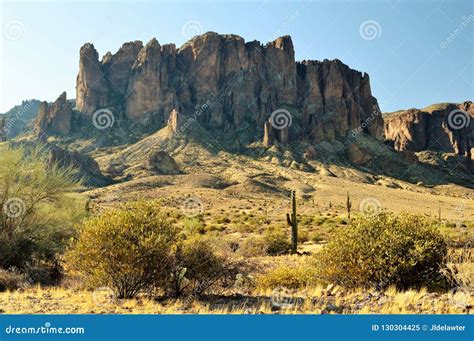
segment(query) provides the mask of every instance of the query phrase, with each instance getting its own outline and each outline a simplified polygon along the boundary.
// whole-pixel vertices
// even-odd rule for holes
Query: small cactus
[[[291,226],[292,231],[291,236],[291,253],[296,255],[297,251],[297,247],[298,229],[297,222],[296,201],[296,191],[291,189],[292,214],[287,213],[287,222],[289,226]]]
[[[350,222],[351,218],[351,213],[352,203],[348,190],[347,192],[347,199],[346,204],[348,216],[348,219]]]

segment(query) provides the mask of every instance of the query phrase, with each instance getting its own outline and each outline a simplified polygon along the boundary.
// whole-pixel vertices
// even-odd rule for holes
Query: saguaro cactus
[[[349,192],[347,190],[347,199],[346,204],[348,216],[348,219],[350,222],[351,218],[351,212],[352,202],[350,198]]]
[[[287,213],[287,222],[289,226],[291,226],[292,231],[291,236],[291,245],[292,243],[291,251],[292,255],[297,253],[297,247],[298,229],[297,222],[296,201],[296,191],[291,189],[292,214]]]

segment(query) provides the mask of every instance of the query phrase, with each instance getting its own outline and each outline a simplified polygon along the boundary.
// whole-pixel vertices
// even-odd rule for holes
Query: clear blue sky
[[[172,42],[179,46],[187,40],[182,28],[186,22],[195,21],[199,23],[186,26],[191,32],[208,31],[238,34],[247,41],[256,39],[264,43],[282,35],[291,34],[295,47],[297,60],[308,59],[339,59],[353,68],[370,74],[373,95],[378,98],[382,111],[392,111],[403,108],[420,107],[439,102],[456,102],[473,99],[474,0],[437,1],[419,0],[339,1],[275,1],[267,0],[245,1],[169,1],[165,2],[107,1],[80,1],[72,3],[57,1],[1,2],[1,67],[0,112],[4,112],[22,100],[35,98],[52,102],[64,89],[70,98],[75,98],[75,81],[78,69],[79,48],[86,42],[93,42],[101,57],[108,51],[116,52],[123,42],[134,40],[148,41],[155,36],[161,44]],[[361,24],[369,20],[375,21],[375,36],[370,36],[370,26],[366,33],[361,35]],[[450,35],[455,37],[449,42],[445,41]]]

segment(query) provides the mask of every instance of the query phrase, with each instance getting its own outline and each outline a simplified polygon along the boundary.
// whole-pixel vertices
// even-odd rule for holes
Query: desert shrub
[[[279,231],[273,231],[266,231],[265,236],[253,236],[248,238],[243,241],[241,249],[241,253],[245,256],[250,257],[254,257],[268,255],[273,256],[287,254],[291,251],[291,244],[286,235]]]
[[[324,240],[324,237],[319,232],[315,231],[316,232],[312,232],[309,237],[311,241],[315,242],[313,243],[318,243]]]
[[[297,267],[283,266],[277,267],[264,274],[257,276],[257,287],[261,289],[273,289],[278,288],[297,289],[314,285],[316,284],[316,280],[315,271],[313,267],[307,264],[303,264]]]
[[[6,270],[0,269],[0,292],[6,291],[9,290],[15,290],[19,288],[26,283],[26,276],[23,274],[15,270],[8,271]]]
[[[447,280],[450,287],[474,288],[474,282],[472,270],[473,270],[474,254],[472,248],[472,243],[468,242],[461,247],[449,250],[445,265],[441,270]]]
[[[235,282],[239,274],[245,274],[248,272],[246,262],[230,257],[222,250],[217,250],[216,245],[208,240],[199,237],[195,237],[179,243],[173,256],[173,265],[170,277],[165,291],[171,296],[178,297],[184,294],[195,296],[199,296],[213,289],[225,290],[232,286]]]
[[[248,257],[254,257],[263,256],[266,254],[265,251],[266,247],[265,246],[265,241],[263,237],[261,236],[252,236],[243,240],[242,244],[241,242],[240,252],[243,256]]]
[[[298,231],[298,242],[300,243],[304,243],[310,240],[309,232],[306,230],[302,230]]]
[[[141,291],[166,282],[170,272],[171,263],[170,256],[177,240],[178,230],[171,225],[166,216],[158,207],[157,203],[151,202],[139,202],[126,205],[119,209],[109,209],[99,216],[93,217],[84,222],[76,239],[66,258],[70,268],[77,271],[84,276],[88,285],[95,288],[106,286],[112,289],[118,298],[131,298]]]
[[[264,236],[265,248],[265,253],[272,256],[286,254],[290,252],[291,248],[291,244],[287,236],[283,233],[279,232],[273,233],[268,233]]]
[[[1,146],[0,152],[0,268],[8,269],[13,267],[21,271],[29,264],[33,263],[44,264],[53,264],[64,250],[68,241],[74,233],[74,224],[81,220],[85,214],[85,200],[82,196],[70,193],[79,187],[79,183],[76,179],[77,173],[73,168],[61,168],[55,164],[48,163],[46,149],[39,147],[14,147]]]
[[[184,228],[187,234],[190,235],[201,234],[205,234],[206,232],[206,228],[204,223],[202,219],[202,217],[186,217],[183,221]]]
[[[358,216],[353,219],[350,227],[338,230],[328,244],[316,256],[317,278],[324,283],[333,283],[348,287],[362,287],[379,286],[383,288],[393,285],[400,289],[413,288],[424,286],[431,287],[442,279],[440,268],[444,265],[447,252],[446,242],[436,228],[426,217],[407,214],[398,216],[384,212],[371,217]]]

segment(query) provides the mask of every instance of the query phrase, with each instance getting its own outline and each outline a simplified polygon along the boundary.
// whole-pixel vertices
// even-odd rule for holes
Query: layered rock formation
[[[63,92],[54,103],[50,105],[46,102],[41,102],[39,107],[37,116],[34,123],[34,132],[39,135],[50,133],[63,134],[68,134],[71,129],[71,121],[73,113],[73,105],[66,99],[66,92]]]
[[[87,186],[98,187],[105,186],[112,183],[111,180],[102,174],[97,163],[93,158],[86,154],[75,152],[70,152],[56,146],[49,147],[48,162],[49,165],[56,164],[62,167],[72,167],[78,171],[78,177],[83,180],[84,184]]]
[[[401,151],[420,151],[429,149],[452,153],[467,157],[469,159],[474,159],[474,104],[469,101],[459,105],[451,104],[437,105],[420,110],[416,109],[411,109],[391,114],[385,117],[385,134],[387,139],[392,141],[395,149]]]
[[[281,37],[263,46],[258,41],[246,42],[237,35],[225,35],[209,32],[192,39],[179,48],[172,44],[160,45],[155,38],[144,46],[138,41],[124,44],[116,54],[107,53],[100,62],[94,45],[87,43],[81,48],[76,90],[76,103],[78,110],[88,115],[99,109],[112,107],[118,108],[133,122],[146,124],[150,120],[165,123],[174,109],[186,116],[196,116],[201,124],[209,128],[238,128],[246,124],[254,124],[262,132],[272,112],[284,105],[296,108],[304,113],[300,123],[308,137],[318,141],[347,136],[348,132],[366,123],[365,132],[379,139],[383,138],[383,120],[378,114],[378,104],[371,94],[368,75],[353,70],[338,60],[311,61],[295,62],[293,43],[289,36]],[[274,132],[267,126],[266,144],[288,141],[287,132]],[[204,106],[205,110],[194,115],[196,109]]]

